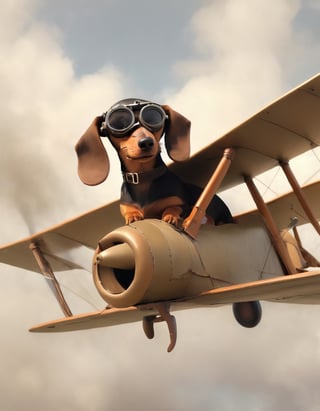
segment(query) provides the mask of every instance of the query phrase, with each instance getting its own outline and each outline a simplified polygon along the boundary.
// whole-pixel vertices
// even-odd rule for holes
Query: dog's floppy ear
[[[99,135],[99,126],[101,122],[101,117],[96,117],[85,133],[82,136],[76,145],[75,148],[78,158],[78,173],[81,180],[84,184],[91,185],[96,185],[102,183],[107,177],[109,173],[109,161],[108,156]]]
[[[170,158],[174,161],[183,161],[189,158],[190,154],[190,134],[191,122],[186,118],[177,112],[167,105],[163,105],[162,107],[169,117],[169,124],[166,130],[165,135],[165,143],[166,149]]]

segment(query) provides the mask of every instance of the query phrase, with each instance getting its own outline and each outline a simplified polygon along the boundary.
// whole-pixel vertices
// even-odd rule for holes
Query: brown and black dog
[[[146,100],[136,99],[126,99],[118,102],[105,113],[95,119],[76,145],[76,150],[79,162],[78,172],[83,183],[90,185],[98,185],[107,178],[109,171],[109,163],[108,156],[100,137],[108,137],[118,154],[121,164],[123,179],[120,202],[120,210],[127,224],[146,218],[158,218],[176,226],[180,224],[182,218],[188,214],[201,193],[201,188],[183,182],[168,169],[161,157],[159,144],[161,137],[165,135],[165,146],[169,156],[174,161],[184,161],[188,159],[190,152],[190,121],[166,105],[161,106]],[[226,204],[216,195],[207,210],[208,215],[212,218],[215,224],[232,223],[233,219]]]

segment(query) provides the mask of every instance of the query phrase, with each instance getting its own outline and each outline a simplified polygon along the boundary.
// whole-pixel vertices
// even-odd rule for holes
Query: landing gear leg
[[[176,343],[177,337],[177,331],[176,320],[174,316],[170,314],[169,310],[170,306],[168,303],[157,303],[152,305],[152,308],[157,310],[159,314],[155,315],[145,316],[143,319],[143,329],[147,338],[151,339],[154,338],[154,323],[166,321],[168,327],[170,339],[170,343],[167,349],[168,352],[171,352],[174,348]]]

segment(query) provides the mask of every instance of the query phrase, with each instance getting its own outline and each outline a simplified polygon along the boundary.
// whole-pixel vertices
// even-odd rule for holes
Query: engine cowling
[[[93,278],[98,291],[104,300],[115,307],[120,308],[143,303],[179,298],[187,294],[195,263],[199,258],[191,239],[177,231],[174,227],[159,220],[144,220],[117,229],[105,236],[99,243],[94,256],[93,267]],[[209,286],[200,287],[206,290]]]
[[[157,219],[146,219],[117,229],[105,236],[99,243],[94,256],[93,267],[93,276],[96,287],[103,299],[111,305],[118,308],[126,307],[143,303],[151,303],[194,296],[204,291],[230,284],[236,284],[268,278],[272,272],[274,276],[283,275],[283,269],[275,252],[272,247],[270,239],[261,222],[249,221],[246,225],[228,224],[220,226],[204,225],[195,240],[171,225]]]

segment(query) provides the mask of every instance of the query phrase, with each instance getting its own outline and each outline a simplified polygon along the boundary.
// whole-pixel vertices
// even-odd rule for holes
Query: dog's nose
[[[139,140],[138,145],[142,151],[149,151],[153,148],[154,144],[154,140],[150,137],[144,137]]]

